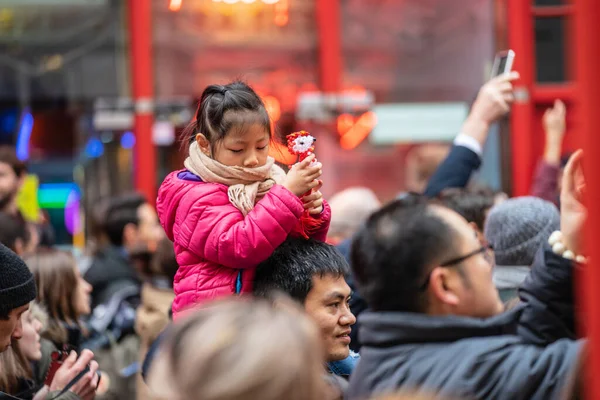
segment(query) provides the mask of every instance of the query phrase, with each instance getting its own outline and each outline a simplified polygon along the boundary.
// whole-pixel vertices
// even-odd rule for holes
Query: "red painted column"
[[[600,236],[600,173],[600,136],[597,131],[600,124],[600,57],[600,22],[600,3],[596,0],[575,0],[574,43],[576,66],[576,96],[581,111],[579,125],[580,132],[584,145],[584,167],[586,172],[588,200],[588,212],[586,237],[587,241],[586,251],[592,262],[584,268],[583,278],[577,282],[585,286],[577,292],[584,307],[586,333],[589,339],[588,348],[588,368],[585,378],[587,399],[600,399],[600,380],[597,376],[600,372],[600,292],[597,287],[600,277],[600,247],[596,244]]]
[[[515,92],[516,100],[512,108],[510,117],[511,127],[511,145],[513,192],[514,197],[528,194],[530,190],[534,165],[533,127],[534,109],[532,97],[532,89],[534,82],[534,42],[533,25],[531,9],[531,2],[520,0],[508,0],[508,19],[509,23],[508,36],[509,47],[515,51],[515,60],[513,69],[519,72],[521,77],[519,81],[515,82]]]
[[[130,54],[132,89],[132,95],[135,107],[134,133],[137,140],[134,149],[134,172],[135,186],[138,191],[145,195],[150,203],[154,204],[156,197],[156,154],[152,139],[152,131],[154,118],[153,113],[154,109],[153,88],[154,83],[152,67],[152,56],[153,36],[151,20],[152,5],[150,0],[128,0],[130,40]]]
[[[316,0],[316,18],[318,34],[319,80],[320,89],[323,93],[334,95],[342,89],[342,75],[341,26],[341,15],[340,0]],[[316,152],[320,162],[329,167],[324,168],[321,178],[325,183],[322,192],[327,193],[332,193],[339,178],[335,168],[338,151],[338,137],[336,133],[335,122],[327,124],[319,124],[312,129],[319,140],[317,144]]]
[[[319,46],[319,74],[321,90],[327,93],[332,93],[337,92],[341,89],[342,75],[341,33],[340,0],[316,0],[316,11]]]

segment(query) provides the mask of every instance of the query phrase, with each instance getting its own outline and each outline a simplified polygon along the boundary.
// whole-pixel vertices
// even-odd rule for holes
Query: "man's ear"
[[[441,305],[456,306],[460,303],[460,298],[457,290],[459,286],[456,286],[460,283],[458,275],[456,271],[442,267],[436,267],[431,272],[428,290]]]
[[[202,133],[197,133],[195,138],[198,145],[203,153],[208,156],[211,156],[210,142],[209,141]]]
[[[15,241],[14,245],[15,249],[15,253],[21,257],[24,255],[25,246],[23,241],[21,238],[17,238]]]

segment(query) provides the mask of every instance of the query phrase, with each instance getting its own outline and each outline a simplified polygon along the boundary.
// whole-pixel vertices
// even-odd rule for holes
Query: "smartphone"
[[[511,72],[514,60],[515,54],[514,50],[508,50],[502,51],[497,53],[495,57],[494,63],[492,69],[491,77],[495,77],[501,75],[507,74]]]

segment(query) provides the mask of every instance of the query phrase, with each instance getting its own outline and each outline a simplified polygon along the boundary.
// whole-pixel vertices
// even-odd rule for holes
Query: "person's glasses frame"
[[[482,246],[478,249],[471,252],[463,256],[458,257],[442,263],[438,266],[445,267],[452,267],[458,265],[468,259],[479,254],[489,255],[489,259],[486,255],[486,259],[493,267],[493,262],[490,252],[493,251],[493,247],[488,244]],[[433,270],[429,272],[425,281],[419,288],[419,292],[422,292],[426,290],[429,284]]]

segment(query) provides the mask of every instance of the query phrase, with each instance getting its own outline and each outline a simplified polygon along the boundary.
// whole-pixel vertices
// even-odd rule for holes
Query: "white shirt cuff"
[[[469,149],[475,153],[481,158],[483,153],[483,149],[478,141],[472,137],[463,133],[459,133],[454,140],[454,145],[459,146],[465,147]]]

